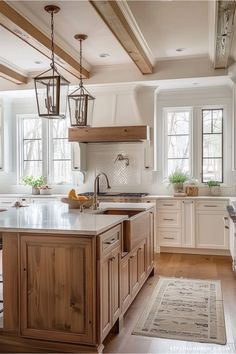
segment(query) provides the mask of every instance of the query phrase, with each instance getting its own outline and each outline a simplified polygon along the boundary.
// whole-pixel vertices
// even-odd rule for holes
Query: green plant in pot
[[[40,187],[42,187],[45,183],[44,178],[43,176],[37,177],[31,176],[27,176],[22,179],[24,184],[32,187],[32,193],[33,195],[37,195],[40,194]]]
[[[170,185],[173,185],[174,191],[175,193],[179,193],[183,192],[183,187],[184,183],[188,181],[189,178],[187,173],[182,172],[180,169],[177,169],[169,175],[169,181]]]
[[[219,181],[213,180],[209,180],[209,181],[205,183],[207,184],[210,190],[210,194],[214,196],[219,196],[221,194],[220,183]]]

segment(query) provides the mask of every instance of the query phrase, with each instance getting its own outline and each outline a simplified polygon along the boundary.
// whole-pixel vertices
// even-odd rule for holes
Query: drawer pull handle
[[[174,221],[174,219],[172,218],[165,218],[162,220],[167,221]]]
[[[114,243],[117,239],[115,238],[112,239],[108,241],[105,241],[104,244],[106,244],[110,245]]]
[[[225,229],[229,229],[229,226],[225,226]]]
[[[164,239],[173,240],[175,238],[173,237],[164,237]]]
[[[111,261],[111,262],[116,259],[115,258],[114,256],[110,258],[109,261]]]
[[[204,207],[217,207],[217,205],[204,205]]]
[[[174,206],[174,204],[169,204],[165,203],[165,204],[162,205],[164,206]]]

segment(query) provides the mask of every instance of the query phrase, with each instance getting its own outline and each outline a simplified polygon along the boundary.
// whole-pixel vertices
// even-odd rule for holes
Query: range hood
[[[124,126],[102,127],[83,127],[69,128],[69,134],[68,138],[69,142],[93,143],[114,142],[130,142],[150,140],[150,130],[149,126],[145,125],[138,125],[136,126]]]

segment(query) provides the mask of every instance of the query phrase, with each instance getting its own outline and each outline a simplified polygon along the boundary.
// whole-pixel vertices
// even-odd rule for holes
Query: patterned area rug
[[[171,278],[161,277],[157,285],[145,311],[141,316],[132,334],[144,336],[158,337],[179,340],[209,343],[226,344],[226,338],[224,317],[223,302],[220,281],[186,279],[180,278]]]

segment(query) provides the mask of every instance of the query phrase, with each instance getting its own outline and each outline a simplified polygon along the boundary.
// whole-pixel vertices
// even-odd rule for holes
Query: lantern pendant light
[[[55,65],[54,42],[54,15],[60,11],[59,7],[55,5],[48,5],[44,7],[44,10],[51,14],[51,60],[50,69],[42,73],[34,78],[36,97],[38,111],[38,115],[41,117],[49,118],[53,119],[58,118],[66,118],[67,98],[69,86],[69,82],[61,75],[59,73]]]
[[[89,93],[83,85],[82,64],[82,42],[87,39],[87,35],[82,34],[78,34],[73,37],[79,41],[80,45],[80,79],[79,88],[74,91],[68,95],[69,111],[70,114],[71,126],[80,127],[84,127],[89,126],[92,117],[93,111],[93,106],[95,98]]]

